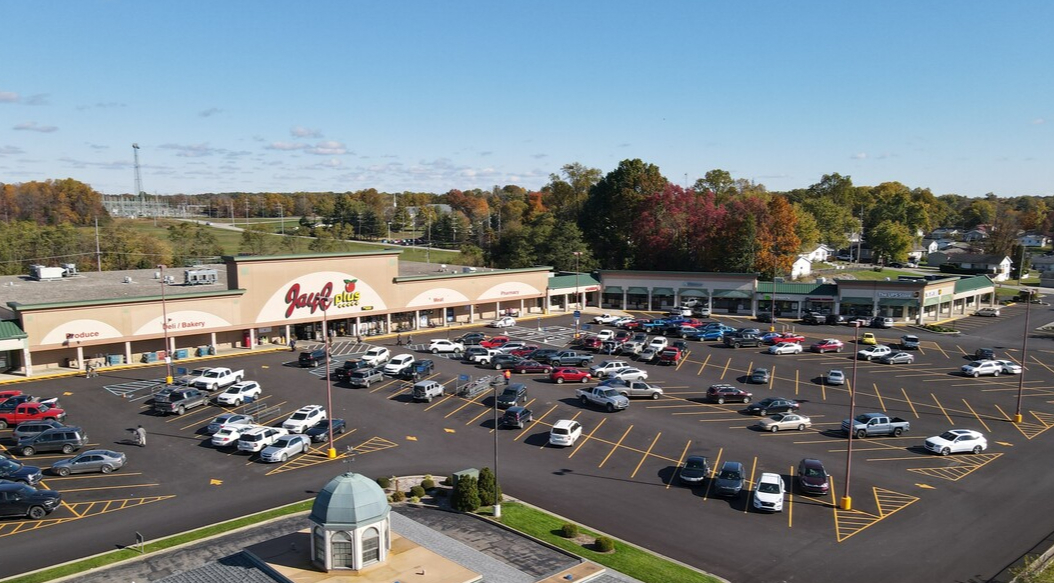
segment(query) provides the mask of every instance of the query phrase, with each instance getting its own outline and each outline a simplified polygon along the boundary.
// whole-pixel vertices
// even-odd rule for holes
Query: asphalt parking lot
[[[163,368],[131,369],[90,379],[76,378],[21,384],[16,387],[41,397],[59,396],[73,423],[85,427],[93,445],[127,451],[130,463],[118,473],[44,477],[46,486],[63,492],[64,506],[42,521],[0,520],[0,538],[11,559],[0,563],[2,577],[133,543],[137,531],[149,539],[308,497],[337,472],[352,470],[371,476],[429,473],[441,475],[469,467],[493,466],[497,446],[499,477],[507,493],[733,581],[832,580],[888,581],[892,570],[901,580],[987,581],[1051,531],[1048,523],[1032,518],[1053,513],[1050,429],[1054,423],[1054,343],[1030,338],[1022,393],[1024,422],[1014,424],[1020,376],[966,378],[957,372],[977,347],[993,347],[1001,357],[1020,362],[1024,306],[1011,306],[998,318],[968,318],[957,324],[964,334],[950,338],[911,330],[924,340],[913,364],[888,365],[858,360],[856,383],[834,387],[822,382],[827,370],[840,367],[851,378],[855,350],[852,328],[777,323],[806,336],[806,345],[824,337],[847,343],[843,353],[772,356],[757,348],[730,349],[714,342],[691,342],[689,355],[677,366],[642,365],[665,393],[661,400],[634,400],[626,411],[610,413],[580,404],[573,394],[580,384],[554,384],[541,375],[515,375],[526,384],[534,422],[521,430],[494,429],[491,393],[466,398],[449,395],[429,403],[412,403],[406,381],[388,380],[363,390],[334,386],[331,415],[348,420],[348,430],[336,439],[337,459],[325,457],[324,446],[282,464],[262,464],[254,457],[212,448],[201,428],[224,409],[212,406],[165,418],[150,414],[148,386],[164,375]],[[691,489],[678,484],[675,470],[689,454],[706,455],[715,467],[728,460],[744,463],[750,483],[764,472],[778,472],[791,487],[796,464],[804,457],[820,458],[832,476],[832,491],[826,497],[807,496],[790,487],[782,514],[754,513],[748,491],[733,499],[716,498],[708,482]],[[301,369],[294,353],[280,352],[219,359],[214,364],[241,369],[264,386],[264,397],[251,405],[264,423],[278,423],[303,404],[326,404],[325,368]],[[712,404],[704,400],[706,388],[721,381],[750,389],[756,400],[775,395],[798,400],[813,426],[805,431],[761,432],[740,403]],[[840,509],[847,473],[847,442],[837,429],[848,413],[851,388],[856,393],[856,412],[885,411],[912,423],[907,435],[854,440],[850,480],[851,510]],[[922,449],[924,439],[953,427],[985,432],[990,447],[980,455],[933,456]],[[569,317],[530,321],[505,331],[511,338],[541,345],[564,346],[575,333]],[[451,359],[421,353],[437,362],[434,379],[450,387],[494,372]],[[585,428],[573,448],[548,447],[548,428],[559,419],[575,419]],[[339,339],[334,345],[332,368],[365,350],[367,345]],[[147,448],[127,445],[128,429],[140,423],[149,431]],[[767,367],[773,375],[768,385],[746,385],[745,376],[755,367]],[[417,351],[431,338],[459,335],[461,330],[415,333]],[[39,454],[20,460],[46,468],[63,455]],[[874,330],[880,341],[894,342],[906,329]],[[1054,312],[1032,310],[1033,326],[1054,318]],[[768,326],[716,315],[731,326]],[[0,432],[0,445],[11,445],[9,430]],[[408,351],[385,339],[395,354]]]

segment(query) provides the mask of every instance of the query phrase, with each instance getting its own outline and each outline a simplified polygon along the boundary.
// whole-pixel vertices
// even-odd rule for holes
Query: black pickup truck
[[[735,334],[733,335],[725,335],[723,339],[724,345],[728,347],[738,348],[743,347],[759,347],[763,344],[759,335]]]

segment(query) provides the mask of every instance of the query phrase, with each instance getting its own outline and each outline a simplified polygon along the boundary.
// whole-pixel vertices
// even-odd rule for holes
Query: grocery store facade
[[[437,270],[415,275],[400,275],[398,249],[373,252],[266,257],[225,257],[225,284],[214,290],[195,291],[155,274],[154,293],[142,296],[54,302],[8,301],[5,316],[22,337],[10,332],[5,353],[9,369],[29,376],[53,369],[83,369],[87,358],[102,366],[136,362],[163,361],[167,355],[176,360],[202,355],[213,349],[288,343],[290,339],[320,339],[323,322],[335,334],[354,336],[404,332],[493,319],[500,315],[544,314],[548,305],[547,291],[550,269],[546,267],[504,270]],[[77,281],[64,281],[41,285],[65,285],[71,297],[77,296]]]

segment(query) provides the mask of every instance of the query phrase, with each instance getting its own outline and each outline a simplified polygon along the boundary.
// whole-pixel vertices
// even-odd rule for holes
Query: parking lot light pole
[[[852,373],[852,381],[849,389],[850,397],[849,424],[847,434],[848,445],[847,446],[847,462],[844,492],[841,505],[843,510],[852,510],[852,505],[850,491],[851,463],[852,447],[854,437],[853,432],[854,428],[853,426],[855,415],[855,394],[859,356],[858,354],[854,354],[854,361]],[[859,335],[860,323],[856,321],[855,328],[855,345],[854,350],[857,350],[859,346]]]
[[[493,507],[493,518],[497,519],[501,519],[501,506],[500,501],[497,496],[499,491],[498,470],[499,455],[498,452],[498,408],[497,404],[498,398],[498,384],[491,384],[494,392],[493,414],[494,424],[494,470],[495,492],[495,499]]]
[[[1013,420],[1014,424],[1019,424],[1023,422],[1022,406],[1023,392],[1027,352],[1027,342],[1029,327],[1030,306],[1036,290],[1030,290],[1026,306],[1026,310],[1022,341],[1021,370],[1019,377],[1019,382],[1017,398],[1016,411]]]
[[[159,263],[158,267],[160,275],[161,285],[161,302],[163,314],[162,325],[164,335],[166,371],[166,384],[170,386],[173,382],[171,363],[172,361],[170,351],[171,347],[169,337],[166,299],[165,290],[165,278],[164,271],[165,265]]]
[[[326,375],[327,399],[327,412],[329,416],[328,430],[329,446],[327,453],[328,459],[335,459],[337,455],[334,443],[333,423],[332,421],[334,413],[332,403],[332,389],[330,365],[330,347],[328,332],[328,321],[327,312],[330,305],[331,298],[327,296],[319,297],[319,307],[321,308],[323,317],[322,324],[322,332],[325,351]]]
[[[575,302],[579,310],[581,310],[581,305],[579,299],[579,258],[582,252],[576,250],[573,254],[575,258],[575,273],[576,277],[575,294]],[[579,338],[579,326],[580,318],[575,318],[575,338]]]

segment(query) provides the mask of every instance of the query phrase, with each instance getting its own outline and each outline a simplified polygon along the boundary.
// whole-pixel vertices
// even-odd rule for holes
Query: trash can
[[[189,349],[178,349],[174,351],[174,359],[184,359],[189,357]]]

